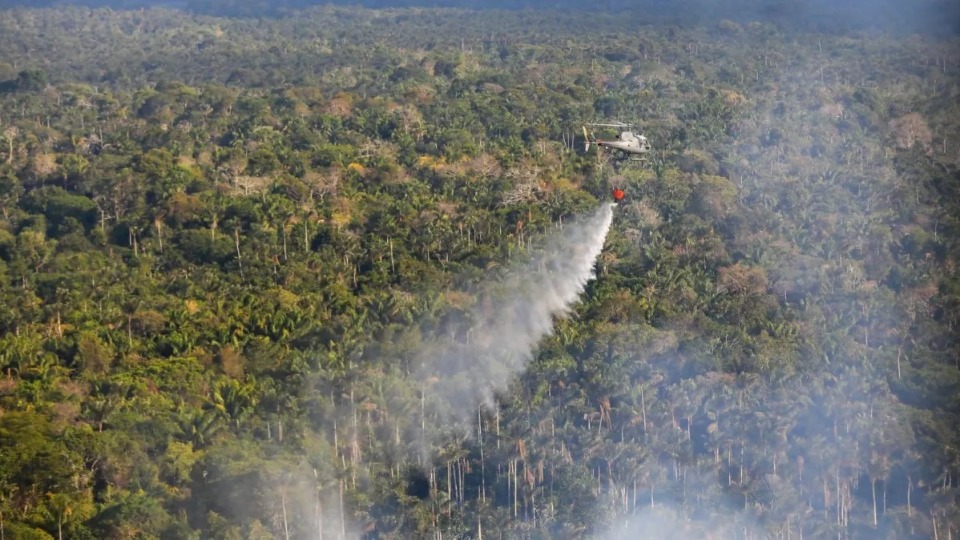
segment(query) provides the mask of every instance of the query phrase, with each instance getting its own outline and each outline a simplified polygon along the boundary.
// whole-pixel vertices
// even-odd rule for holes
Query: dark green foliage
[[[18,73],[15,79],[0,83],[0,92],[37,92],[45,87],[47,80],[47,73],[41,69],[27,69]]]
[[[25,210],[45,216],[49,232],[54,234],[71,232],[77,225],[82,226],[79,232],[83,232],[83,228],[93,225],[96,206],[94,202],[87,197],[70,193],[59,187],[48,186],[31,192],[21,201]]]

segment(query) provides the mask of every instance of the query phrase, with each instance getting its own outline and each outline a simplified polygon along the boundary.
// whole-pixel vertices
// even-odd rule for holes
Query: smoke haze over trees
[[[249,3],[191,3],[149,9],[17,8],[0,10],[0,388],[0,528],[5,538],[585,538],[632,538],[639,534],[685,538],[951,538],[960,534],[960,62],[950,4],[932,1],[909,4],[778,2],[743,4],[635,3],[607,2],[600,10],[554,2],[547,11],[319,6],[299,11]],[[581,124],[616,119],[635,122],[656,147],[647,165],[624,165],[582,150]],[[578,229],[572,222],[603,207],[613,186],[628,192],[609,224]],[[518,334],[511,347],[480,347]],[[565,291],[556,302],[536,286]],[[467,362],[445,373],[450,357]]]
[[[705,0],[606,0],[599,2],[584,2],[580,0],[328,0],[279,0],[268,2],[245,0],[30,0],[0,0],[0,7],[46,7],[75,5],[119,9],[134,9],[155,7],[184,9],[188,11],[213,15],[254,17],[290,14],[295,10],[317,6],[336,5],[383,9],[413,7],[494,10],[544,10],[615,14],[639,25],[655,23],[694,26],[726,19],[739,21],[767,21],[788,29],[837,33],[853,31],[874,30],[902,33],[955,33],[960,30],[960,6],[950,0],[919,0],[908,2],[893,0],[854,0],[839,2],[824,0],[728,0],[721,2]]]

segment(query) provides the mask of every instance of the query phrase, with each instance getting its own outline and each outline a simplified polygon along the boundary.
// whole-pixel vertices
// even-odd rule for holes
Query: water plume
[[[614,205],[608,203],[587,218],[566,225],[554,236],[546,240],[540,252],[521,263],[510,266],[504,279],[482,284],[475,304],[456,321],[449,323],[447,337],[426,349],[419,359],[416,380],[422,381],[424,394],[445,429],[469,426],[478,405],[492,406],[495,394],[504,390],[529,362],[540,339],[551,332],[555,318],[566,316],[590,280],[595,277],[594,266],[612,222]]]

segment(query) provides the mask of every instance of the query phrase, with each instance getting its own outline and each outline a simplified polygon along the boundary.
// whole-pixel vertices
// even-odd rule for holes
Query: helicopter
[[[592,143],[601,148],[606,147],[620,151],[620,159],[626,159],[630,161],[646,161],[645,154],[649,152],[652,147],[644,135],[637,134],[632,130],[633,124],[619,123],[593,123],[582,126],[585,139],[585,151],[589,151]],[[597,127],[608,127],[620,129],[614,140],[601,140],[595,137],[592,133],[588,134],[586,126]]]

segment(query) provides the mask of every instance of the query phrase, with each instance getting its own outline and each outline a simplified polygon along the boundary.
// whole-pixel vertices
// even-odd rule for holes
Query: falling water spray
[[[476,305],[466,313],[460,327],[467,329],[456,338],[449,338],[425,351],[420,361],[416,379],[422,381],[424,393],[445,429],[462,429],[468,427],[478,404],[492,405],[495,394],[504,390],[527,365],[539,340],[552,331],[554,318],[567,315],[589,281],[595,277],[594,267],[612,222],[614,205],[600,207],[593,215],[566,225],[554,236],[546,240],[540,252],[528,260],[510,267],[506,278],[482,285]]]

